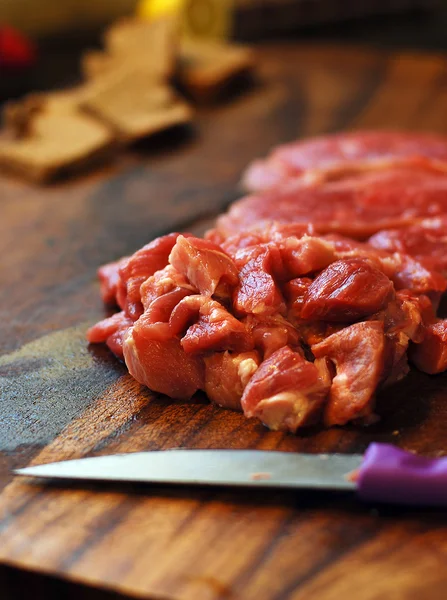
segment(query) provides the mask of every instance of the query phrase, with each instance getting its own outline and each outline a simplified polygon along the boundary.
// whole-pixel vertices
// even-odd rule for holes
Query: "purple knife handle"
[[[402,450],[392,445],[376,443],[372,443],[367,450],[357,475],[358,495],[362,500],[415,505],[447,506],[447,457],[433,459],[413,454]]]

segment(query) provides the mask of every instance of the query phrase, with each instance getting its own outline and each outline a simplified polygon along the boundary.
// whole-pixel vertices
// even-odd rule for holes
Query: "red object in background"
[[[4,25],[0,25],[0,69],[5,68],[9,70],[21,70],[31,66],[36,62],[36,50],[34,45],[23,35],[11,27]]]

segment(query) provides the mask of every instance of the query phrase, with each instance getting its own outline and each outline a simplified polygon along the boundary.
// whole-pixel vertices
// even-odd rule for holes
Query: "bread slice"
[[[252,50],[243,46],[210,41],[194,40],[184,40],[181,45],[179,75],[180,83],[187,93],[197,102],[209,102],[217,98],[227,86],[237,78],[250,72],[255,64],[255,57]]]
[[[16,173],[37,182],[45,182],[79,169],[90,166],[109,155],[115,149],[115,139],[109,128],[76,110],[69,110],[66,103],[67,98],[54,100],[55,105],[50,109],[41,98],[39,103],[22,105],[22,114],[16,113],[15,117],[9,117],[16,139],[0,141],[0,168]]]
[[[192,120],[192,112],[188,105],[177,97],[169,85],[162,81],[155,79],[144,70],[137,66],[131,67],[127,66],[112,73],[107,77],[103,77],[96,81],[81,104],[82,109],[96,117],[113,130],[118,139],[124,143],[131,143],[139,139],[144,138],[176,125],[185,124]]]
[[[54,114],[72,114],[74,111],[79,110],[80,104],[87,91],[87,87],[85,85],[58,91],[31,93],[20,100],[7,103],[3,109],[3,124],[14,137],[21,137],[26,136],[33,121],[35,116],[43,112]]]
[[[81,68],[83,76],[88,80],[93,80],[109,74],[121,68],[125,64],[129,63],[129,56],[117,57],[101,50],[92,50],[84,53],[81,59]]]
[[[173,18],[162,18],[152,21],[148,21],[135,18],[128,18],[117,22],[106,31],[104,41],[108,57],[90,57],[90,65],[87,66],[87,70],[94,71],[98,69],[103,72],[104,67],[108,72],[113,59],[118,67],[129,60],[133,65],[139,65],[156,78],[167,79],[171,77],[175,70],[178,51],[178,22]]]

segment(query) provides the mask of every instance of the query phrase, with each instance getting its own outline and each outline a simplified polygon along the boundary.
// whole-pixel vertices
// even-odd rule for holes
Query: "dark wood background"
[[[132,381],[123,368],[103,347],[87,347],[83,337],[87,326],[104,315],[95,275],[98,265],[132,252],[157,235],[173,229],[200,229],[239,195],[238,182],[242,170],[253,157],[265,155],[272,145],[304,136],[352,128],[394,127],[447,133],[447,59],[442,55],[369,50],[360,47],[273,43],[259,46],[259,72],[252,86],[226,103],[200,111],[192,128],[171,132],[135,148],[100,171],[45,188],[34,188],[19,181],[0,179],[0,228],[1,284],[0,316],[0,560],[11,567],[0,570],[1,597],[110,598],[119,596],[80,586],[84,584],[138,597],[179,600],[284,600],[352,598],[367,600],[386,598],[445,598],[447,545],[446,511],[361,505],[345,494],[254,492],[133,486],[50,486],[11,478],[10,469],[28,464],[97,454],[175,447],[253,448],[298,451],[356,452],[364,450],[371,440],[391,441],[403,447],[433,455],[447,452],[447,376],[429,377],[415,372],[379,397],[383,421],[365,431],[351,427],[309,431],[295,436],[267,431],[261,424],[208,404],[202,396],[184,404],[155,396]],[[58,578],[23,578],[19,568]]]

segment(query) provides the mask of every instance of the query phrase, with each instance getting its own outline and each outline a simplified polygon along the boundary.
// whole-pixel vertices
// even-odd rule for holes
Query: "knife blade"
[[[242,450],[169,450],[110,455],[58,462],[28,467],[13,472],[18,475],[50,479],[131,482],[183,485],[204,485],[242,487],[336,490],[355,491],[361,500],[420,505],[447,506],[447,457],[434,459],[415,455],[391,445],[374,443],[370,445],[364,455],[326,454],[306,454],[272,451]]]

